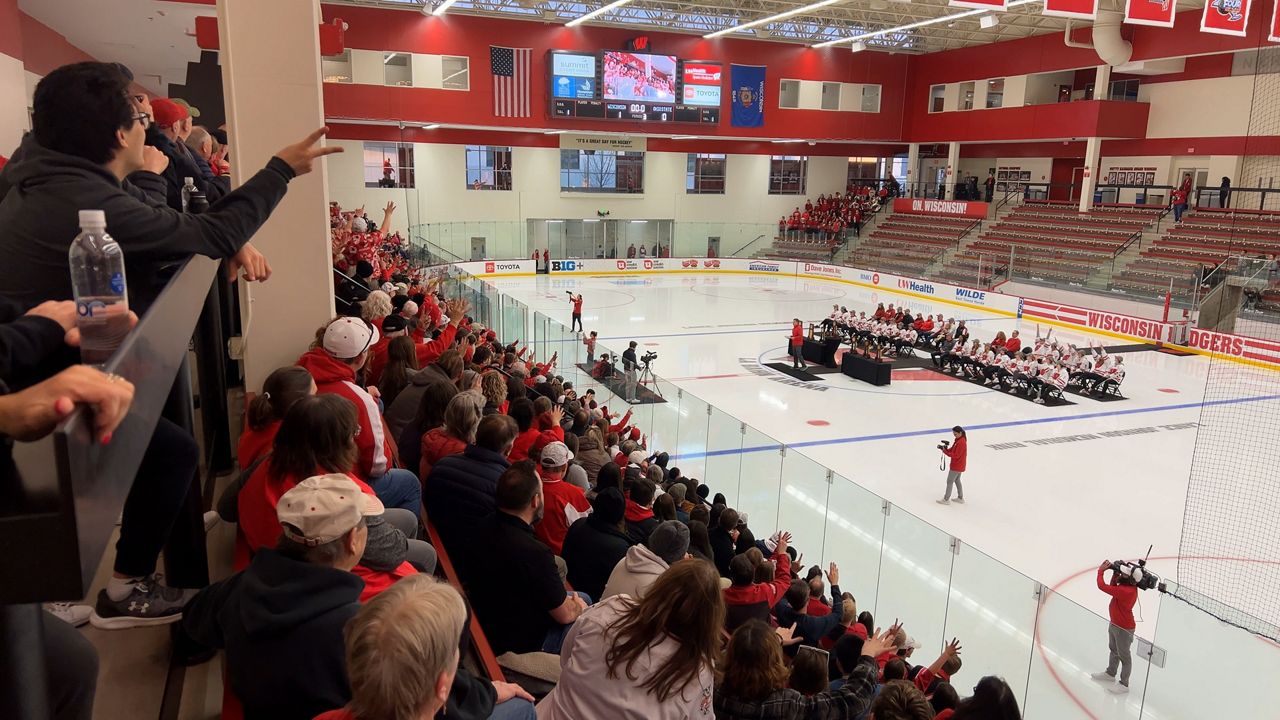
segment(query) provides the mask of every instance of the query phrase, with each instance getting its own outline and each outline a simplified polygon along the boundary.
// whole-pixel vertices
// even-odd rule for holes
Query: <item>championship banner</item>
[[[1075,19],[1096,20],[1098,5],[1098,0],[1046,0],[1041,14],[1048,16],[1065,17]]]
[[[761,127],[764,123],[764,104],[766,80],[766,66],[754,66],[731,64],[731,125],[737,127]]]
[[[1127,0],[1124,23],[1170,28],[1174,26],[1176,7],[1174,0]]]
[[[1250,5],[1248,0],[1207,0],[1202,14],[1201,27],[1201,32],[1238,36],[1245,36],[1247,27]]]
[[[1276,0],[1273,4],[1273,12],[1269,29],[1268,40],[1275,43],[1280,43],[1280,0]]]
[[[960,7],[982,9],[1003,11],[1007,9],[1007,0],[950,0],[949,5],[955,7]]]

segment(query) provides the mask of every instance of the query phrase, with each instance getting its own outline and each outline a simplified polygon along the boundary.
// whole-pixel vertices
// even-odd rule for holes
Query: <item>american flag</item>
[[[491,71],[493,80],[494,115],[498,117],[531,117],[530,90],[531,48],[514,48],[490,46]]]

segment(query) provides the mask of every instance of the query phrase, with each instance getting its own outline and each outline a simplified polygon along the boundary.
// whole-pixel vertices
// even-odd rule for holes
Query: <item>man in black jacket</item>
[[[439,534],[446,548],[460,554],[468,533],[479,521],[495,511],[495,495],[499,479],[510,465],[507,458],[517,434],[516,423],[510,416],[497,414],[483,417],[476,430],[475,442],[467,446],[463,453],[444,457],[434,464],[425,482],[424,507],[429,521]]]
[[[384,508],[374,495],[365,493],[346,475],[332,474],[305,479],[280,497],[276,510],[284,533],[277,548],[258,551],[247,569],[200,591],[186,608],[182,628],[201,646],[225,649],[228,681],[244,708],[246,720],[260,718],[308,720],[325,711],[341,707],[351,698],[345,665],[343,626],[357,613],[364,581],[351,572],[362,556],[367,536],[365,517],[381,515]]]
[[[7,261],[0,264],[0,295],[30,306],[47,299],[71,299],[72,293],[67,257],[69,245],[79,232],[77,214],[80,209],[104,209],[110,233],[125,253],[133,309],[142,312],[159,289],[150,286],[159,265],[199,254],[215,258],[231,258],[233,270],[243,269],[245,280],[266,280],[270,274],[270,264],[248,241],[286,193],[288,180],[312,170],[314,159],[342,150],[315,146],[326,132],[324,128],[277,153],[264,168],[202,215],[190,215],[144,202],[121,187],[124,179],[156,201],[166,197],[165,180],[144,162],[145,134],[150,121],[127,96],[127,80],[111,65],[88,62],[65,66],[50,73],[38,84],[34,99],[33,128],[13,160],[4,167],[0,201],[0,252]]]
[[[736,554],[736,543],[739,536],[738,524],[739,518],[737,511],[731,508],[726,508],[720,513],[716,527],[711,528],[708,534],[716,565],[722,577],[730,577],[729,564]]]
[[[567,529],[562,549],[562,556],[567,567],[567,580],[574,588],[597,600],[601,599],[605,587],[614,568],[626,555],[633,543],[623,528],[625,498],[617,488],[606,488],[595,497],[592,514],[577,520]]]

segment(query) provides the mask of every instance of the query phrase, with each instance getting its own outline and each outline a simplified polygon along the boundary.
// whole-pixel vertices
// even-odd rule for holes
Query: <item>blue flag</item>
[[[765,75],[767,69],[763,66],[752,66],[731,64],[731,109],[731,125],[738,127],[761,127],[764,123]]]

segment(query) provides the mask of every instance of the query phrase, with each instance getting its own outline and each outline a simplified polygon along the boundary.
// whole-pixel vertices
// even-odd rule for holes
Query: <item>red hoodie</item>
[[[551,442],[564,442],[564,430],[558,426],[548,430],[540,430],[537,420],[533,426],[518,435],[507,460],[514,463],[520,460],[531,459],[529,453],[540,440],[543,446]]]
[[[954,440],[954,441],[949,447],[942,450],[945,455],[950,458],[950,464],[949,469],[953,471],[962,472],[966,470],[967,456],[967,437],[963,436]]]
[[[1137,600],[1138,588],[1132,585],[1107,584],[1104,577],[1105,571],[1109,568],[1109,564],[1104,564],[1097,570],[1097,585],[1101,591],[1111,596],[1109,607],[1110,623],[1120,628],[1132,631],[1136,629],[1136,624],[1132,609]]]
[[[438,338],[429,342],[420,342],[414,344],[419,368],[423,368],[432,363],[452,345],[457,333],[457,327],[451,324],[445,327]],[[388,360],[388,346],[392,338],[381,336],[378,342],[374,344],[370,350],[370,356],[366,370],[366,378],[371,385],[375,385],[379,382]]]
[[[238,443],[237,452],[237,459],[239,466],[242,470],[248,468],[261,456],[271,450],[275,437],[282,422],[278,420],[270,423],[261,430],[254,430],[248,426],[244,429]]]
[[[723,590],[725,605],[751,605],[764,602],[770,610],[774,607],[785,594],[790,586],[790,556],[784,552],[774,554],[771,559],[775,562],[775,577],[770,583],[755,583],[743,586],[733,585]]]
[[[467,445],[465,441],[457,439],[446,433],[442,426],[431,430],[424,434],[421,440],[421,457],[419,469],[419,478],[425,483],[433,465],[445,456],[463,453]]]
[[[359,456],[352,473],[366,481],[381,478],[393,465],[393,443],[376,402],[365,389],[355,383],[355,372],[351,367],[334,358],[319,347],[308,351],[300,357],[297,364],[310,372],[317,386],[318,394],[330,393],[339,395],[349,400],[357,410],[360,430],[356,438]]]

